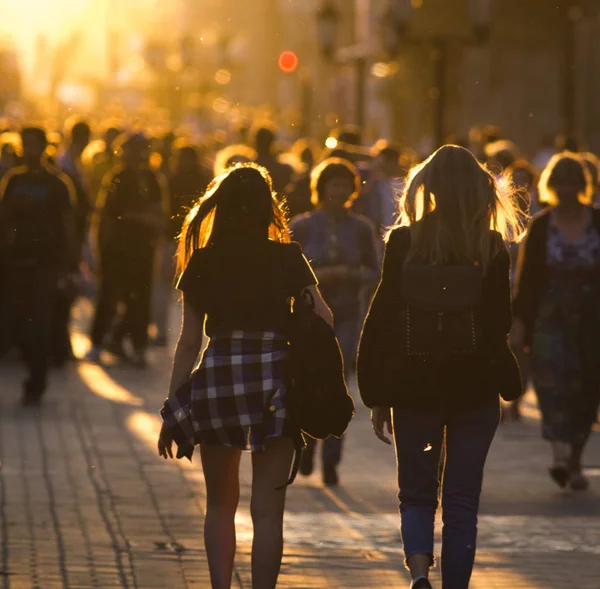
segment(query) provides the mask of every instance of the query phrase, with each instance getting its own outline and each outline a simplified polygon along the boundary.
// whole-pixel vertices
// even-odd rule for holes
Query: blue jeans
[[[442,482],[442,577],[443,589],[468,589],[476,551],[477,519],[485,462],[499,422],[500,414],[499,402],[469,412],[449,415],[420,413],[399,409],[393,411],[394,434],[396,449],[402,534],[406,559],[415,554],[431,555],[432,566],[434,561],[434,526],[440,482]],[[445,436],[445,463],[442,461]]]

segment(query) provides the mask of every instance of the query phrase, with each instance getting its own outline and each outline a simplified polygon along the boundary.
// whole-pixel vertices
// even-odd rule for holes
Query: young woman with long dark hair
[[[158,443],[159,455],[173,457],[172,444],[174,438],[178,445],[178,457],[191,455],[195,444],[199,444],[207,492],[207,506],[204,535],[213,589],[230,588],[236,544],[234,519],[239,499],[238,469],[242,450],[251,450],[253,468],[251,510],[254,527],[252,558],[253,588],[272,589],[276,584],[282,557],[285,490],[294,452],[293,431],[287,415],[287,368],[288,346],[286,332],[290,314],[290,300],[309,290],[315,301],[315,311],[332,324],[331,314],[317,290],[315,277],[298,244],[290,243],[286,221],[266,170],[254,164],[239,164],[215,179],[205,195],[187,216],[179,244],[180,279],[177,286],[183,293],[183,327],[175,354],[169,394],[162,411],[164,423]],[[192,374],[202,343],[204,329],[210,341],[199,366]]]
[[[383,429],[393,433],[396,448],[402,533],[407,565],[412,573],[414,589],[429,589],[428,572],[433,563],[434,525],[440,482],[442,486],[443,521],[442,576],[444,589],[467,589],[475,556],[478,508],[486,457],[499,421],[499,394],[511,401],[522,393],[518,367],[506,341],[511,325],[510,259],[502,237],[519,234],[517,216],[509,194],[504,194],[496,179],[467,149],[447,144],[410,172],[400,206],[400,219],[388,235],[382,278],[363,329],[358,358],[358,383],[363,402],[372,409],[373,428],[379,440],[392,444]],[[444,469],[439,467],[445,450]]]

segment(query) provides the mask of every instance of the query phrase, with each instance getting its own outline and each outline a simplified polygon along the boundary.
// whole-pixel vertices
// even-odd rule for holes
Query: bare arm
[[[184,294],[183,311],[183,322],[181,331],[175,353],[169,389],[169,396],[174,395],[177,390],[189,379],[196,363],[202,346],[204,328],[205,314],[200,312],[190,304],[185,302],[185,296]]]

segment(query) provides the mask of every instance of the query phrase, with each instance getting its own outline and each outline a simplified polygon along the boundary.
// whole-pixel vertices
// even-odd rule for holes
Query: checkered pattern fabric
[[[251,332],[235,331],[228,335],[211,338],[200,365],[191,377],[191,386],[186,386],[166,400],[161,412],[165,425],[178,446],[178,457],[186,456],[191,459],[194,446],[199,443],[227,445],[245,450],[260,451],[268,438],[289,435],[286,417],[286,379],[288,348],[287,339],[273,332]]]

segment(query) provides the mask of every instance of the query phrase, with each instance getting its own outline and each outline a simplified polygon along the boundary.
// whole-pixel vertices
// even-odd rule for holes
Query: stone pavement
[[[168,352],[155,352],[147,372],[116,364],[103,367],[83,363],[52,375],[52,386],[41,409],[22,409],[18,404],[21,369],[17,364],[0,364],[0,589],[105,588],[173,589],[210,587],[202,538],[204,489],[201,469],[196,459],[193,464],[160,460],[154,450],[159,424],[157,411],[166,392],[170,363]],[[539,438],[535,407],[528,398],[526,422],[501,427],[491,453],[481,511],[479,549],[473,589],[600,589],[600,434],[595,432],[586,459],[593,489],[583,494],[559,491],[547,478],[548,448]],[[333,491],[322,487],[318,473],[299,481],[289,490],[285,552],[279,588],[408,588],[408,577],[403,569],[396,501],[394,453],[373,437],[366,410],[360,408],[346,441],[346,457],[341,469],[341,486]],[[250,589],[249,460],[243,460],[242,491],[238,521],[238,550],[234,587]]]

